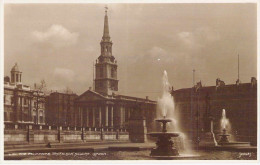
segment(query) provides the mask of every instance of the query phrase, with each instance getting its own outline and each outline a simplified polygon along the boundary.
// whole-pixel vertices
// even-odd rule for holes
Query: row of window
[[[29,99],[25,98],[23,98],[23,105],[28,105],[29,103]],[[14,103],[14,97],[12,96],[10,97],[11,103],[12,106]],[[6,95],[4,95],[4,104],[8,103],[7,102]],[[37,102],[33,102],[35,108],[37,106]],[[20,104],[22,104],[22,100],[21,99]],[[38,104],[39,107],[41,104]]]
[[[14,117],[13,112],[9,112],[9,119],[7,113],[8,112],[4,112],[4,121],[13,121],[14,119]],[[41,110],[40,113],[41,111],[39,118],[39,123],[43,123],[44,121],[43,114]],[[23,119],[28,120],[29,120],[29,118],[27,114],[23,114]],[[33,119],[34,123],[36,123],[36,119],[37,119],[36,115],[33,115]]]

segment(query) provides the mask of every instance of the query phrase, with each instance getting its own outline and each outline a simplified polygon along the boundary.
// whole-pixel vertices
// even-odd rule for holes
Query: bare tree
[[[47,85],[44,79],[42,79],[39,84],[36,84],[35,82],[34,86],[35,90],[37,90],[43,92],[47,90]]]
[[[34,87],[34,92],[33,94],[36,101],[36,124],[39,124],[38,120],[39,116],[39,104],[41,103],[45,103],[45,100],[44,93],[46,93],[47,89],[47,85],[44,79],[42,79],[39,84],[36,84],[35,82]]]
[[[68,87],[65,87],[67,88],[63,91],[67,94],[72,94],[74,92]]]

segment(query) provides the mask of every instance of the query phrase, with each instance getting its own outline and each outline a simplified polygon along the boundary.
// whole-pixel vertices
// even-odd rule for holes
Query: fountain
[[[166,119],[164,115],[163,119],[158,119],[154,121],[156,121],[163,124],[162,131],[162,132],[151,133],[147,134],[150,135],[152,137],[157,137],[157,139],[158,139],[156,143],[157,147],[153,149],[152,150],[150,156],[159,157],[166,156],[164,157],[179,156],[179,154],[178,150],[174,147],[173,146],[174,143],[173,142],[171,139],[173,137],[177,137],[180,135],[177,133],[167,132],[166,125],[168,122],[172,122],[172,120],[170,119]]]
[[[158,107],[160,114],[156,115],[163,117],[159,119],[154,120],[157,122],[162,124],[162,130],[163,131],[159,132],[148,133],[149,136],[158,138],[157,139],[156,146],[157,147],[152,149],[150,155],[151,157],[155,157],[161,159],[168,159],[184,157],[193,157],[196,155],[188,155],[180,154],[172,139],[174,137],[178,137],[183,133],[171,132],[167,132],[166,125],[169,124],[175,131],[179,131],[177,124],[176,116],[173,115],[174,108],[175,108],[172,95],[171,95],[169,91],[170,87],[168,80],[167,72],[165,71],[164,70],[163,81],[163,92],[162,96],[158,101]],[[166,116],[170,116],[167,119]]]
[[[226,112],[224,108],[222,111],[221,125],[222,133],[223,134],[219,134],[220,138],[219,142],[218,140],[218,145],[227,147],[239,147],[243,146],[243,147],[247,146],[248,147],[250,146],[250,142],[239,142],[233,141],[233,142],[229,140],[230,134],[227,133],[227,129],[229,128],[230,130],[230,125],[229,120],[226,116]]]
[[[225,129],[223,129],[223,133],[219,135],[221,137],[218,143],[220,145],[225,143],[229,143],[228,136],[229,136],[231,135],[227,134],[227,130]]]
[[[229,121],[226,117],[226,113],[224,108],[222,111],[221,126],[222,130],[222,134],[218,135],[220,136],[220,139],[218,143],[220,145],[222,145],[226,143],[229,143],[228,136],[229,136],[231,135],[227,134],[227,130],[226,128],[228,124],[229,126]]]

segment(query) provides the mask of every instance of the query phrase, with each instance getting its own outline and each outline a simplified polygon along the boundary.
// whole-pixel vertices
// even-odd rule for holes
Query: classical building
[[[4,121],[6,122],[21,123],[26,123],[45,124],[45,97],[43,92],[36,90],[32,90],[29,86],[25,85],[22,84],[22,73],[19,69],[17,64],[15,64],[11,71],[11,80],[7,75],[4,79]]]
[[[76,97],[78,97],[76,94],[72,93],[64,93],[54,92],[47,96],[46,97],[46,124],[50,125],[63,126],[74,126],[78,117],[74,108],[74,102]]]
[[[256,78],[252,77],[251,79],[251,83],[242,83],[238,80],[236,84],[226,85],[223,80],[217,79],[216,82],[216,86],[209,86],[203,87],[200,81],[192,88],[181,89],[172,91],[172,96],[174,97],[177,115],[179,116],[178,124],[182,127],[181,129],[189,135],[189,137],[195,141],[200,137],[204,130],[208,126],[204,126],[204,120],[207,110],[213,118],[214,128],[214,133],[219,134],[221,130],[220,127],[220,121],[223,109],[227,110],[226,111],[226,115],[229,120],[231,125],[229,129],[230,133],[235,140],[242,141],[249,141],[256,144],[257,136],[257,82]]]
[[[101,49],[101,54],[96,61],[95,68],[95,78],[94,82],[95,86],[94,89],[90,89],[85,92],[75,99],[76,113],[81,115],[76,120],[76,124],[80,126],[94,127],[117,128],[127,128],[129,124],[129,120],[132,113],[136,113],[135,110],[137,111],[136,106],[139,105],[138,113],[146,119],[146,123],[148,130],[151,129],[151,124],[156,114],[156,102],[149,100],[148,97],[144,98],[139,98],[128,96],[120,95],[118,92],[119,86],[119,81],[117,75],[117,71],[118,67],[117,62],[114,57],[112,51],[112,46],[113,44],[110,37],[109,32],[108,17],[106,12],[104,20],[104,28],[103,35],[102,39],[100,43]]]

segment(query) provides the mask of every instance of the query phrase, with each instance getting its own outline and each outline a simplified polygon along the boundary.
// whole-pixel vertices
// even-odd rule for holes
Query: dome
[[[11,71],[14,72],[20,72],[18,66],[16,62]]]

